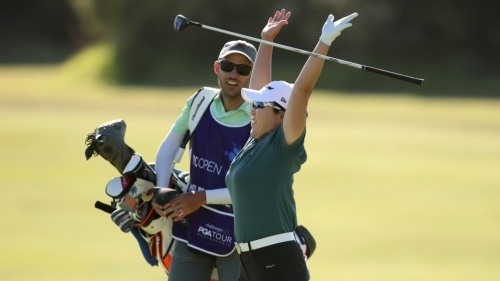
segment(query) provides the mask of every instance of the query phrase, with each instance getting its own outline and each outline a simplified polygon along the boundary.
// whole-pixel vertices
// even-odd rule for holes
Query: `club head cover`
[[[158,188],[156,187],[153,189],[154,199],[159,205],[163,206],[171,201],[179,192],[178,190],[169,188]]]
[[[85,152],[86,160],[90,159],[90,157],[99,155],[109,162],[121,173],[135,151],[127,145],[124,140],[126,129],[126,124],[124,120],[120,119],[116,119],[99,125],[93,132],[88,134],[85,142],[87,146]]]
[[[122,209],[118,209],[114,211],[113,211],[111,215],[112,220],[122,231],[126,233],[130,231],[135,224],[135,221],[130,217],[129,212]]]

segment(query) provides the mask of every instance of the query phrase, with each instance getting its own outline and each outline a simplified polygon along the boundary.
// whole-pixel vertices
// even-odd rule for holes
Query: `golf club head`
[[[191,23],[191,21],[182,15],[177,15],[175,18],[174,23],[174,27],[175,31],[182,31],[188,27]]]

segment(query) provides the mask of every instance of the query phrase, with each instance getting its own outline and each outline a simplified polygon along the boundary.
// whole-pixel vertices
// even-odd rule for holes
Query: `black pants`
[[[287,281],[305,281],[309,280],[309,274],[303,253],[299,245],[296,241],[289,241],[254,250],[240,253],[241,264],[239,281]]]

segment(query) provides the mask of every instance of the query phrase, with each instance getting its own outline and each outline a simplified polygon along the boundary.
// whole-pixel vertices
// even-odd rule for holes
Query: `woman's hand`
[[[270,17],[267,24],[263,29],[261,33],[261,38],[264,40],[269,41],[273,41],[284,25],[288,24],[288,20],[291,16],[291,12],[289,10],[288,12],[284,9],[281,10],[276,12],[273,17]]]

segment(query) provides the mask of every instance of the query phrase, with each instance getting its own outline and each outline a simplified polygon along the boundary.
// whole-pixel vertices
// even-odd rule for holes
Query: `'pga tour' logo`
[[[203,227],[204,226],[199,226],[198,231],[198,235],[202,235],[211,240],[213,240],[217,241],[222,244],[232,244],[232,237],[229,236],[213,230]]]

